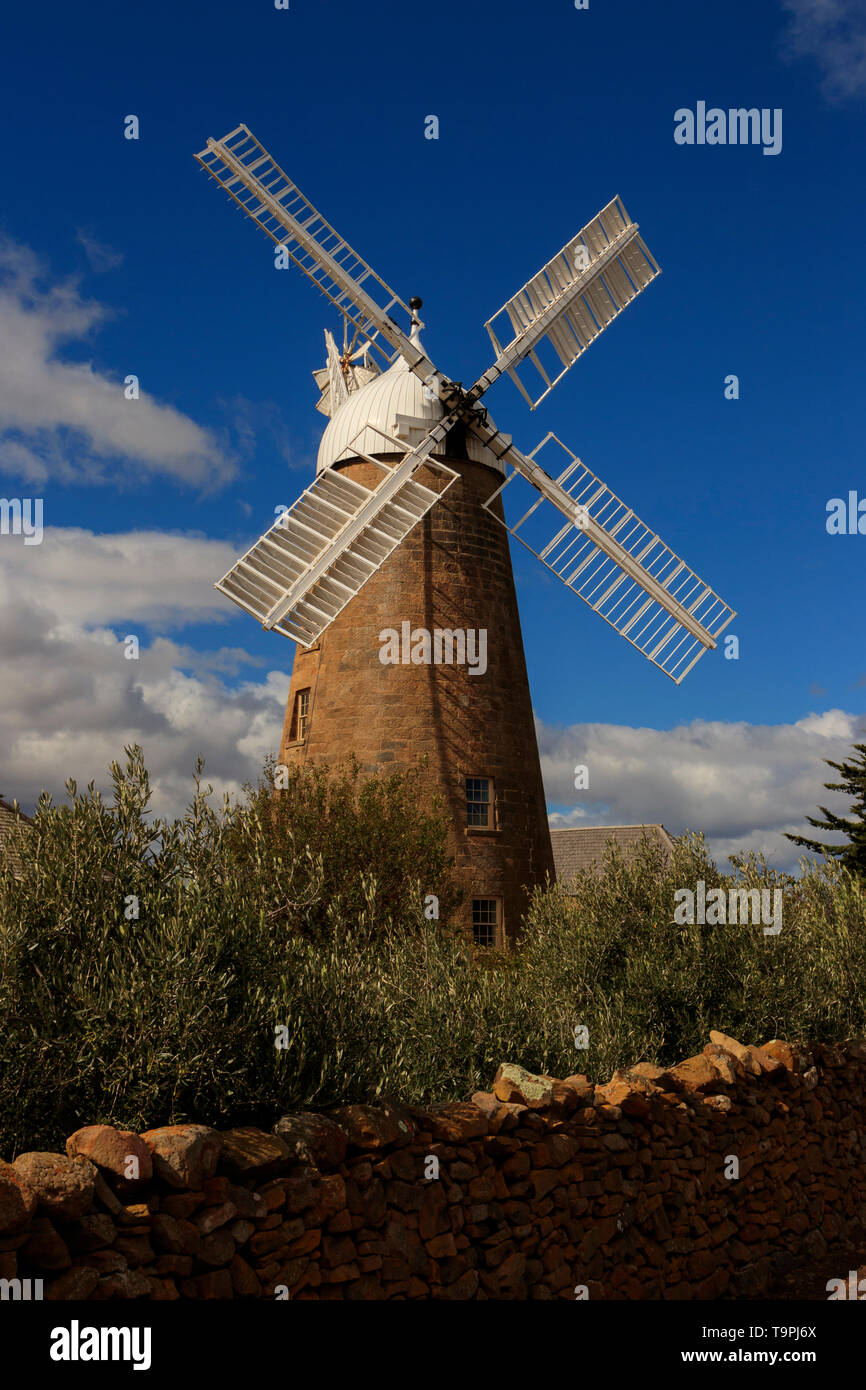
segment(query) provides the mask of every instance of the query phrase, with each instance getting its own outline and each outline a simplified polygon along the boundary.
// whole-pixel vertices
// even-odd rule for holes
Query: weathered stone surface
[[[747,1075],[744,1063],[731,1053],[715,1044],[710,1043],[703,1049],[703,1053],[716,1069],[721,1079],[728,1085],[735,1085]]]
[[[226,1266],[230,1264],[236,1250],[234,1239],[223,1228],[204,1237],[201,1242],[197,1258],[203,1263],[212,1266]]]
[[[799,1050],[793,1045],[777,1039],[773,1039],[759,1047],[758,1052],[770,1057],[779,1062],[789,1071],[796,1072],[800,1070],[799,1063]],[[754,1060],[759,1061],[759,1057]]]
[[[204,1206],[218,1206],[228,1201],[233,1190],[238,1189],[227,1176],[221,1174],[206,1179],[203,1185],[204,1199]],[[263,1131],[254,1131],[259,1134]]]
[[[204,1202],[204,1192],[174,1192],[162,1197],[160,1201],[160,1212],[181,1219],[188,1219]]]
[[[412,1137],[412,1123],[409,1117],[386,1106],[350,1105],[336,1110],[333,1115],[346,1134],[349,1145],[361,1149],[376,1149],[407,1142]]]
[[[41,1270],[61,1270],[69,1267],[72,1262],[68,1248],[48,1217],[36,1217],[32,1221],[27,1241],[21,1248],[20,1255],[27,1263]]]
[[[31,1152],[20,1155],[13,1164],[14,1169],[36,1197],[39,1207],[48,1214],[69,1220],[78,1218],[90,1211],[94,1199],[96,1168],[85,1158],[70,1159],[58,1154],[46,1152]]]
[[[668,1078],[668,1074],[666,1070],[658,1065],[646,1062],[640,1062],[626,1069],[629,1076],[637,1076],[663,1089]]]
[[[489,1132],[492,1137],[502,1132],[507,1132],[516,1128],[522,1117],[528,1110],[527,1106],[514,1102],[500,1102],[495,1110],[488,1118]]]
[[[300,1162],[308,1163],[320,1168],[336,1168],[345,1158],[348,1140],[345,1130],[331,1119],[323,1115],[299,1113],[283,1116],[274,1127],[274,1132],[287,1144],[290,1154]]]
[[[193,1256],[170,1253],[164,1253],[159,1255],[156,1261],[156,1270],[159,1275],[172,1277],[181,1276],[186,1277],[191,1275],[193,1267]]]
[[[87,1252],[78,1257],[80,1264],[93,1269],[99,1274],[105,1274],[123,1271],[127,1269],[126,1259],[115,1251],[109,1248]]]
[[[562,1083],[570,1088],[588,1104],[591,1100],[595,1088],[594,1083],[590,1082],[586,1075],[577,1073],[579,1074],[572,1074],[565,1078]]]
[[[582,1103],[588,1103],[588,1092],[583,1092],[574,1087],[568,1085],[563,1081],[553,1080],[553,1103],[557,1110],[565,1115],[572,1114]]]
[[[340,1174],[332,1174],[322,1178],[313,1191],[313,1199],[312,1210],[316,1219],[324,1221],[329,1220],[333,1223],[338,1214],[343,1212],[347,1204],[347,1194],[345,1181]]]
[[[0,1160],[0,1233],[11,1234],[18,1232],[28,1224],[37,1208],[37,1197],[14,1166]]]
[[[494,1080],[493,1091],[497,1098],[504,1103],[516,1103],[524,1105],[533,1110],[549,1107],[554,1101],[554,1082],[552,1078],[533,1074],[518,1065],[505,1063],[499,1067]]]
[[[476,1093],[476,1100],[418,1108],[401,1130],[399,1106],[354,1107],[356,1143],[347,1141],[339,1172],[322,1172],[312,1163],[334,1139],[326,1125],[295,1126],[289,1139],[244,1129],[228,1135],[236,1172],[195,1176],[202,1185],[188,1193],[155,1171],[130,1202],[104,1201],[101,1171],[82,1156],[22,1155],[22,1161],[50,1178],[48,1197],[62,1210],[69,1197],[69,1169],[85,1163],[102,1207],[74,1216],[46,1215],[17,1168],[0,1164],[0,1211],[5,1194],[14,1231],[0,1232],[0,1279],[42,1278],[52,1299],[272,1298],[282,1284],[299,1300],[458,1299],[552,1300],[571,1297],[576,1284],[585,1284],[595,1299],[701,1300],[764,1294],[794,1258],[817,1260],[857,1222],[866,1223],[866,1180],[859,1143],[866,1092],[866,1042],[795,1049],[774,1041],[774,1053],[715,1033],[703,1052],[666,1072],[638,1063],[595,1088],[580,1076],[561,1082],[513,1068],[496,1078],[501,1090],[525,1099],[504,1102],[494,1093]],[[93,1125],[83,1132],[91,1154],[116,1141]],[[741,1183],[730,1183],[723,1169],[730,1155],[739,1158]]]
[[[699,1092],[710,1091],[717,1091],[721,1084],[730,1084],[711,1059],[702,1053],[680,1063],[669,1070],[669,1075],[677,1081],[687,1090]]]
[[[121,1233],[117,1237],[113,1248],[126,1259],[128,1265],[133,1268],[150,1263],[156,1256],[147,1236]]]
[[[261,1294],[261,1283],[255,1272],[241,1255],[235,1254],[232,1259],[230,1267],[230,1274],[234,1292],[237,1297],[251,1297],[258,1298]]]
[[[49,1284],[44,1291],[44,1298],[48,1300],[86,1300],[91,1296],[99,1282],[99,1275],[95,1269],[85,1266],[77,1266],[70,1269]]]
[[[71,1159],[80,1156],[88,1159],[100,1169],[130,1184],[149,1181],[152,1175],[152,1155],[147,1143],[135,1133],[105,1125],[94,1125],[81,1128],[66,1140],[66,1154]]]
[[[760,1075],[762,1070],[760,1064],[752,1057],[748,1048],[722,1032],[710,1030],[710,1042],[736,1057],[744,1066],[746,1073],[753,1075]]]
[[[94,1187],[95,1199],[114,1217],[122,1212],[122,1204],[117,1196],[111,1189],[102,1174],[96,1169],[96,1174]]]
[[[726,1113],[732,1111],[734,1103],[730,1097],[722,1094],[713,1095],[711,1094],[705,1094],[704,1099],[704,1104],[709,1107],[715,1110]]]
[[[179,1286],[182,1296],[204,1300],[221,1300],[233,1298],[234,1292],[231,1275],[228,1270],[223,1269],[209,1272],[190,1279],[182,1280]]]
[[[152,1279],[136,1269],[108,1275],[100,1279],[96,1290],[105,1298],[131,1299],[146,1298],[152,1293]]]
[[[222,1138],[216,1131],[205,1126],[191,1124],[160,1127],[146,1132],[140,1136],[152,1153],[156,1175],[172,1187],[180,1189],[201,1189],[205,1180],[214,1175],[222,1146]]]
[[[208,1235],[233,1219],[237,1213],[237,1209],[233,1201],[225,1201],[219,1205],[205,1208],[193,1221],[203,1236]]]
[[[501,1103],[498,1098],[491,1092],[477,1091],[471,1095],[471,1102],[484,1116],[489,1118],[497,1109]]]
[[[782,1073],[788,1067],[784,1057],[777,1056],[767,1048],[754,1045],[749,1045],[747,1049],[750,1058],[754,1060],[759,1066],[761,1071],[772,1076]]]
[[[150,1298],[154,1301],[163,1301],[180,1299],[180,1294],[174,1280],[170,1278],[158,1278],[151,1276],[151,1289]]]
[[[651,1100],[656,1088],[645,1079],[618,1069],[610,1082],[603,1086],[597,1086],[595,1090],[595,1104],[602,1102],[619,1108],[624,1114],[646,1119],[651,1113]]]
[[[160,1212],[153,1216],[151,1226],[151,1239],[157,1250],[180,1255],[197,1255],[201,1244],[201,1233],[193,1223],[183,1218],[172,1217],[168,1213]]]
[[[151,1209],[147,1202],[129,1203],[125,1202],[116,1217],[118,1225],[130,1232],[132,1228],[148,1227],[151,1219]]]
[[[76,1252],[89,1252],[112,1245],[117,1235],[117,1227],[108,1215],[98,1212],[92,1212],[69,1227],[65,1234],[70,1249]]]
[[[231,1175],[255,1175],[262,1177],[285,1170],[292,1156],[287,1143],[277,1135],[269,1134],[252,1127],[240,1127],[222,1133],[222,1151],[220,1162]]]
[[[488,1130],[487,1118],[477,1105],[470,1103],[455,1102],[435,1106],[422,1110],[414,1108],[413,1116],[420,1128],[431,1133],[434,1140],[447,1143],[458,1143],[487,1134]]]

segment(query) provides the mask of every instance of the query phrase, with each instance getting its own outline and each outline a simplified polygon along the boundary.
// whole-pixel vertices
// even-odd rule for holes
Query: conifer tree
[[[866,877],[866,744],[857,743],[853,747],[858,756],[840,764],[829,760],[824,761],[842,775],[839,783],[824,783],[827,790],[844,791],[853,799],[850,818],[841,817],[823,806],[819,807],[825,819],[806,818],[817,829],[842,833],[847,837],[847,842],[840,844],[827,844],[801,835],[785,834],[789,840],[815,853],[837,858],[844,867],[861,876]]]

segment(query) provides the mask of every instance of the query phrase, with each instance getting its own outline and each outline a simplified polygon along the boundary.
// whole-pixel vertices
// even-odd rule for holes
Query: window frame
[[[503,900],[501,896],[491,895],[483,897],[473,897],[471,901],[472,923],[472,934],[473,944],[476,949],[483,950],[497,949],[501,948],[503,937]],[[494,904],[495,917],[493,922],[475,922],[475,914],[476,904],[490,904]],[[492,939],[488,942],[482,942],[477,939],[476,932],[476,926],[488,928],[492,927]]]
[[[464,779],[465,830],[469,833],[490,833],[498,830],[497,817],[495,782],[491,776],[467,775]],[[488,789],[488,801],[474,801],[469,798],[469,782],[486,782]],[[488,816],[486,824],[473,823],[469,818],[470,814],[470,806],[481,806],[486,805],[488,809]]]
[[[312,686],[298,688],[295,692],[292,709],[289,739],[290,744],[305,742],[308,730],[311,713],[311,704]],[[302,714],[301,710],[301,699],[306,695],[306,703]]]

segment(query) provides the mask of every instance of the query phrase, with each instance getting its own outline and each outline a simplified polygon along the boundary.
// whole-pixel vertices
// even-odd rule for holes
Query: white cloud
[[[112,379],[88,362],[64,360],[60,349],[71,344],[79,347],[110,314],[102,305],[82,298],[75,279],[46,286],[46,271],[31,251],[6,239],[0,242],[0,467],[38,485],[53,477],[64,482],[102,482],[108,477],[121,477],[132,463],[140,474],[166,476],[198,486],[222,483],[234,474],[234,466],[214,436],[172,406],[161,404],[148,394],[144,382],[139,400],[125,400],[123,378],[128,368]]]
[[[99,273],[109,271],[118,267],[122,263],[124,258],[122,253],[116,251],[109,245],[98,241],[95,236],[86,229],[80,228],[76,232],[76,239],[82,247],[93,270]]]
[[[236,612],[212,586],[235,562],[239,549],[232,544],[193,535],[177,535],[156,531],[96,534],[82,528],[45,527],[42,545],[25,546],[23,538],[8,536],[0,540],[0,598],[7,605],[36,605],[59,623],[94,626],[135,621],[175,627],[202,620],[220,621]]]
[[[108,623],[158,623],[175,627],[217,615],[224,601],[211,588],[213,574],[221,574],[233,555],[225,544],[194,537],[138,533],[105,537],[81,531],[48,530],[42,545],[26,548],[9,536],[0,543],[0,650],[4,651],[0,736],[3,753],[0,794],[30,806],[44,787],[60,800],[67,777],[108,789],[107,765],[130,743],[141,742],[154,787],[154,809],[163,815],[180,812],[190,796],[192,767],[199,752],[206,758],[206,776],[218,791],[238,795],[245,781],[256,780],[265,757],[278,749],[293,652],[290,643],[274,638],[273,668],[237,685],[224,678],[264,664],[235,647],[202,653],[160,635],[148,647],[142,639],[139,661],[125,659],[123,644]]]
[[[752,725],[744,722],[698,721],[669,730],[590,724],[558,728],[538,722],[539,747],[548,803],[569,808],[550,817],[552,825],[600,825],[662,823],[675,835],[688,829],[704,831],[716,860],[724,866],[728,854],[751,848],[764,851],[779,868],[795,865],[800,851],[784,838],[783,832],[811,833],[805,815],[816,815],[819,803],[846,814],[850,804],[843,795],[827,792],[822,784],[835,776],[822,760],[842,761],[855,741],[863,741],[864,718],[835,708],[822,714],[810,714],[792,724]],[[574,789],[574,769],[579,763],[588,767],[590,787],[580,791]]]
[[[789,25],[783,36],[783,49],[790,58],[813,58],[821,69],[823,90],[832,99],[845,99],[866,94],[866,5],[863,0],[782,0],[783,9],[790,15]]]
[[[181,811],[189,796],[193,763],[200,752],[206,759],[206,774],[219,793],[238,794],[244,782],[256,779],[266,756],[278,749],[294,646],[276,636],[266,664],[235,646],[201,652],[166,635],[194,622],[215,621],[230,612],[211,584],[235,559],[235,547],[208,538],[146,531],[100,536],[79,528],[47,528],[41,545],[25,547],[20,536],[0,539],[0,649],[4,654],[0,711],[0,794],[29,806],[44,786],[60,799],[68,776],[108,788],[107,767],[127,743],[142,743],[155,790],[155,808],[164,815]],[[736,850],[763,849],[780,868],[795,864],[798,851],[783,838],[783,830],[803,831],[820,802],[848,811],[847,802],[822,787],[832,776],[822,759],[841,760],[863,736],[864,719],[837,708],[779,726],[700,720],[667,731],[592,723],[561,728],[538,723],[539,744],[548,802],[567,809],[551,818],[558,824],[664,823],[673,833],[704,829],[720,865]],[[122,638],[129,630],[143,637],[139,661],[125,660]],[[589,766],[590,789],[574,790],[574,768],[578,763]],[[150,646],[136,625],[158,629]]]

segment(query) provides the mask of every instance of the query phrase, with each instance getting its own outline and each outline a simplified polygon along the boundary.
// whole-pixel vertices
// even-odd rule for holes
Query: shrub
[[[733,861],[729,875],[716,869],[700,836],[683,837],[670,860],[648,839],[627,859],[612,845],[601,872],[579,874],[569,895],[560,885],[533,893],[518,952],[487,961],[448,925],[452,903],[443,819],[407,773],[362,782],[357,769],[297,771],[275,801],[270,768],[240,804],[213,810],[198,767],[191,807],[176,821],[148,819],[149,780],[138,748],[112,769],[113,798],[68,784],[69,805],[56,806],[43,794],[22,851],[22,877],[0,868],[0,1154],[58,1145],[81,1124],[105,1122],[136,1130],[189,1119],[211,1124],[270,1123],[287,1108],[327,1106],[393,1094],[411,1103],[455,1099],[487,1086],[504,1059],[561,1077],[578,1070],[605,1081],[614,1068],[646,1059],[668,1065],[702,1048],[711,1027],[757,1042],[774,1035],[832,1041],[862,1030],[866,1021],[866,887],[839,864],[805,865],[799,878],[775,874],[758,855]],[[768,937],[756,926],[678,926],[673,923],[674,891],[702,878],[709,887],[781,887],[786,897],[782,932]],[[440,896],[440,920],[427,921],[421,906],[430,891]],[[576,1049],[574,1029],[588,1027],[589,1049]]]

